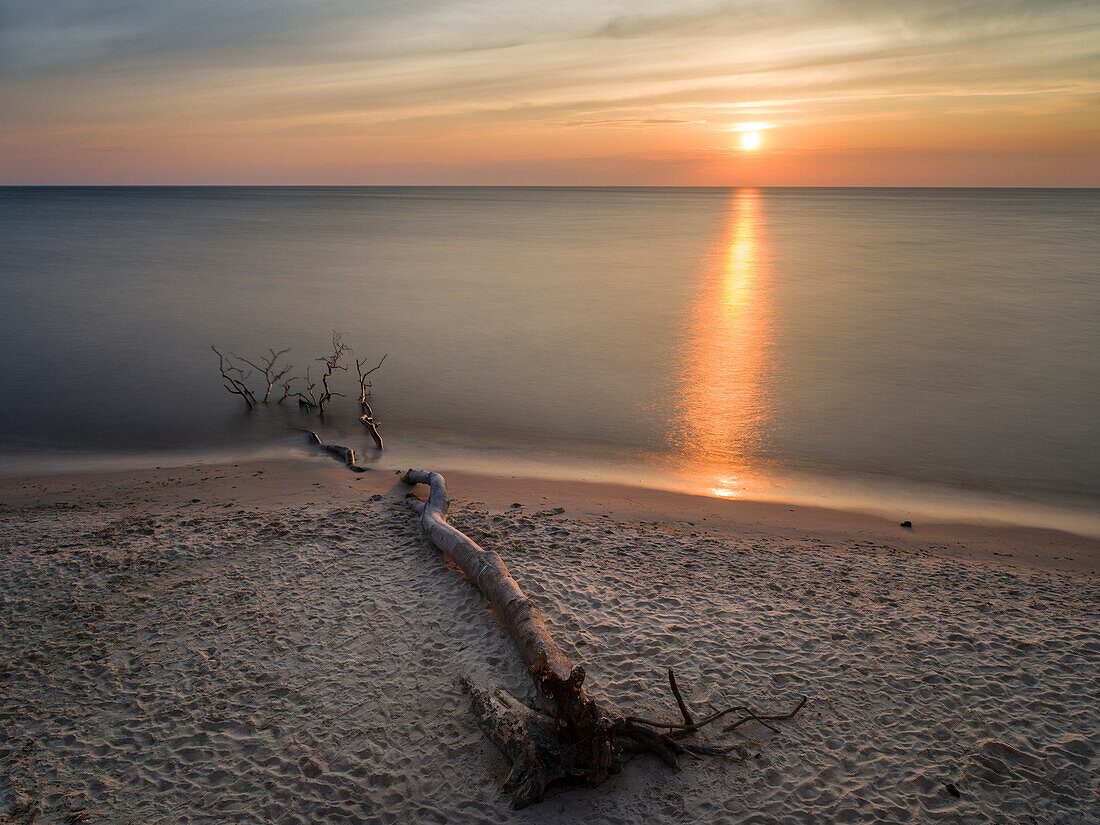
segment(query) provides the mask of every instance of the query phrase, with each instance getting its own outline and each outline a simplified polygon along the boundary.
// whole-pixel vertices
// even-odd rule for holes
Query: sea
[[[309,458],[300,425],[355,448],[362,462],[386,470],[407,466],[619,483],[712,496],[853,509],[895,517],[1050,527],[1100,537],[1100,190],[934,189],[265,187],[8,188],[0,189],[0,475],[21,475],[280,457]],[[352,350],[349,372],[333,373],[334,399],[323,419],[303,408],[279,386],[253,411],[224,389],[213,348],[258,362],[270,347],[316,382],[335,331]],[[370,377],[372,405],[387,446],[379,455],[358,420],[355,358],[371,368],[386,358]],[[264,388],[255,371],[248,379],[262,399]]]

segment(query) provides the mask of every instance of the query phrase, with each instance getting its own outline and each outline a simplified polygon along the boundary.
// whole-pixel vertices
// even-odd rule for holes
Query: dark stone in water
[[[907,520],[900,523],[900,526],[904,528],[911,529],[912,529],[912,522],[908,520]]]

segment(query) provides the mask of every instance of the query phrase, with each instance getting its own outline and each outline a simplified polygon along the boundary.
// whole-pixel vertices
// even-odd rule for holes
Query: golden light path
[[[734,196],[721,243],[703,279],[699,294],[692,308],[688,340],[684,349],[682,372],[685,381],[680,398],[680,416],[676,442],[681,474],[694,480],[703,479],[710,494],[726,497],[741,497],[750,486],[754,456],[770,411],[765,376],[771,345],[771,317],[767,300],[761,193],[753,189],[739,189]]]

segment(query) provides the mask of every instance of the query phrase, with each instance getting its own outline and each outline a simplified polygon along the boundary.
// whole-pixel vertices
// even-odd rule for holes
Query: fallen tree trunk
[[[801,708],[806,699],[790,714],[779,717],[760,717],[741,705],[713,714],[700,722],[693,721],[670,669],[668,678],[684,719],[683,724],[656,721],[625,715],[589,696],[584,686],[585,668],[571,663],[548,631],[539,606],[524,594],[498,553],[484,549],[445,520],[449,503],[443,476],[437,473],[411,469],[401,478],[407,485],[429,484],[429,496],[425,502],[410,494],[408,501],[420,516],[421,525],[432,544],[451,558],[489,601],[520,652],[537,689],[544,712],[535,711],[503,691],[482,689],[462,680],[483,731],[514,764],[506,786],[514,790],[513,804],[519,808],[541,799],[549,782],[564,778],[582,779],[597,785],[632,755],[651,752],[675,770],[677,754],[727,755],[731,749],[685,745],[676,740],[739,709],[749,714],[733,727],[752,719],[765,723],[767,719],[790,718]]]
[[[305,428],[294,427],[305,434],[309,443],[322,449],[346,465],[351,471],[361,473],[367,469],[357,464],[354,449],[341,445],[331,444],[325,444],[316,432]]]
[[[497,611],[503,624],[518,647],[546,710],[552,713],[559,729],[559,736],[577,752],[585,776],[594,783],[602,782],[611,767],[614,731],[621,723],[621,716],[601,707],[587,695],[583,685],[585,672],[582,666],[572,664],[549,633],[538,606],[522,592],[498,554],[484,549],[448,523],[445,518],[449,503],[443,477],[437,473],[409,470],[402,479],[409,484],[428,483],[431,492],[426,503],[413,498],[409,501],[421,516],[421,524],[431,542],[450,557],[479,589]],[[546,785],[553,779],[576,774],[570,765],[534,764],[527,767],[525,778],[539,778],[517,802],[527,803],[541,798]],[[499,745],[498,736],[487,729],[491,739]],[[522,740],[523,736],[513,730],[510,738]]]

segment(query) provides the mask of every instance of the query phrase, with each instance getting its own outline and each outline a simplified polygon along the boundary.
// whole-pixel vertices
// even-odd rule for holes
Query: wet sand
[[[885,822],[1100,822],[1100,589],[1097,582],[1100,542],[1053,531],[959,525],[913,525],[836,511],[722,500],[621,487],[447,473],[454,524],[501,554],[570,657],[587,665],[593,690],[621,707],[676,718],[664,673],[675,666],[689,703],[701,710],[736,703],[781,713],[807,695],[807,707],[776,734],[754,723],[701,741],[740,743],[746,760],[687,760],[678,774],[645,757],[600,787],[553,791],[541,805],[514,813],[499,788],[509,766],[477,728],[457,682],[460,674],[530,695],[519,657],[476,591],[422,539],[395,470],[354,474],[320,456],[302,460],[1,480],[0,822]]]

